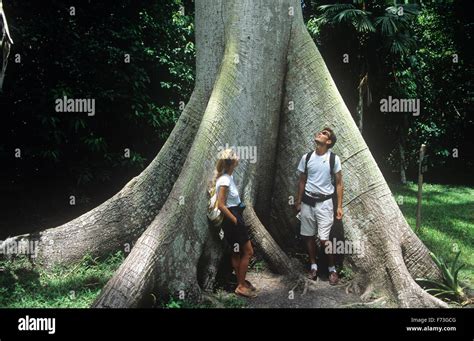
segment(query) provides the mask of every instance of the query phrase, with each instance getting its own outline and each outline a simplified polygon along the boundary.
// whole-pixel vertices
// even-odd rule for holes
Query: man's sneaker
[[[317,270],[313,269],[312,268],[308,274],[308,278],[312,280],[316,280],[317,278]]]
[[[334,285],[338,284],[339,280],[339,277],[336,271],[334,271],[330,273],[329,278],[329,283],[330,285]]]

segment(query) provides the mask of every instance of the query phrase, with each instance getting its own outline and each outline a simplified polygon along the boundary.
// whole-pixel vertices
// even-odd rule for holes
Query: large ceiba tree
[[[303,270],[284,252],[287,240],[292,238],[295,212],[289,198],[296,193],[297,177],[295,170],[301,155],[313,148],[312,138],[315,131],[325,125],[333,128],[339,139],[333,150],[341,157],[345,189],[343,206],[346,238],[354,242],[364,241],[362,252],[347,258],[356,274],[351,286],[366,296],[375,288],[395,299],[401,307],[421,307],[446,306],[443,302],[426,293],[415,281],[417,277],[440,278],[440,273],[430,257],[428,250],[413,232],[401,213],[377,165],[342,99],[316,46],[305,28],[299,0],[195,0],[196,77],[195,88],[171,135],[156,157],[142,173],[131,180],[114,196],[96,208],[63,225],[34,234],[18,236],[6,241],[25,239],[40,242],[37,262],[46,267],[58,264],[69,265],[78,261],[87,253],[96,256],[105,256],[134,244],[126,259],[103,289],[93,307],[134,307],[151,305],[155,297],[164,297],[182,292],[190,299],[197,299],[214,286],[217,272],[222,263],[224,251],[217,232],[207,221],[207,190],[221,146],[257,146],[257,163],[242,161],[234,174],[247,207],[244,217],[251,227],[252,237],[256,250],[261,253],[274,271],[303,281]]]

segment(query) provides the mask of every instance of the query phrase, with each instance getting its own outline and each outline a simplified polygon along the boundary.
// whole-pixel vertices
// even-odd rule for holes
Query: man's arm
[[[305,186],[307,178],[307,176],[305,173],[301,173],[300,176],[298,184],[298,190],[296,198],[295,207],[297,211],[300,211],[301,207],[301,202],[304,191]]]
[[[343,190],[342,171],[340,171],[335,174],[336,182],[337,200],[337,204],[336,219],[342,219],[343,214],[342,210]]]

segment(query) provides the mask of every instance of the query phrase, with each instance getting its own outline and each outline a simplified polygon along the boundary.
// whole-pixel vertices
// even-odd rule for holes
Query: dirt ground
[[[247,274],[247,278],[257,289],[257,297],[253,298],[247,298],[235,295],[231,288],[235,288],[235,283],[230,284],[229,288],[225,292],[221,293],[221,299],[238,298],[246,308],[347,308],[390,307],[390,303],[383,300],[374,298],[367,302],[363,302],[358,295],[346,292],[346,288],[349,283],[347,279],[341,278],[340,283],[334,286],[330,285],[327,277],[318,278],[314,283],[313,289],[305,289],[304,284],[290,281],[285,277],[271,272],[267,267],[260,269],[251,268]]]
[[[294,288],[296,284],[295,282],[291,283],[282,276],[274,274],[267,269],[259,271],[253,270],[247,274],[247,278],[257,289],[257,297],[250,299],[244,298],[250,308],[338,308],[346,306],[357,306],[361,301],[359,297],[353,294],[346,294],[345,287],[347,282],[341,281],[341,283],[335,286],[330,286],[327,279],[319,279],[315,282],[316,286],[316,290],[308,290],[303,295],[304,285],[301,283],[298,287]]]

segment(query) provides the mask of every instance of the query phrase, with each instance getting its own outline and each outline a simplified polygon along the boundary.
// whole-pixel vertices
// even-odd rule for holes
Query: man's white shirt
[[[306,191],[325,195],[329,195],[333,193],[335,189],[331,182],[330,169],[330,149],[324,155],[318,155],[313,151],[307,165],[307,179],[305,189]],[[298,166],[298,172],[304,173],[305,169],[306,157],[307,154],[304,154],[301,159]],[[339,158],[336,154],[333,172],[335,174],[341,171],[341,163]]]

